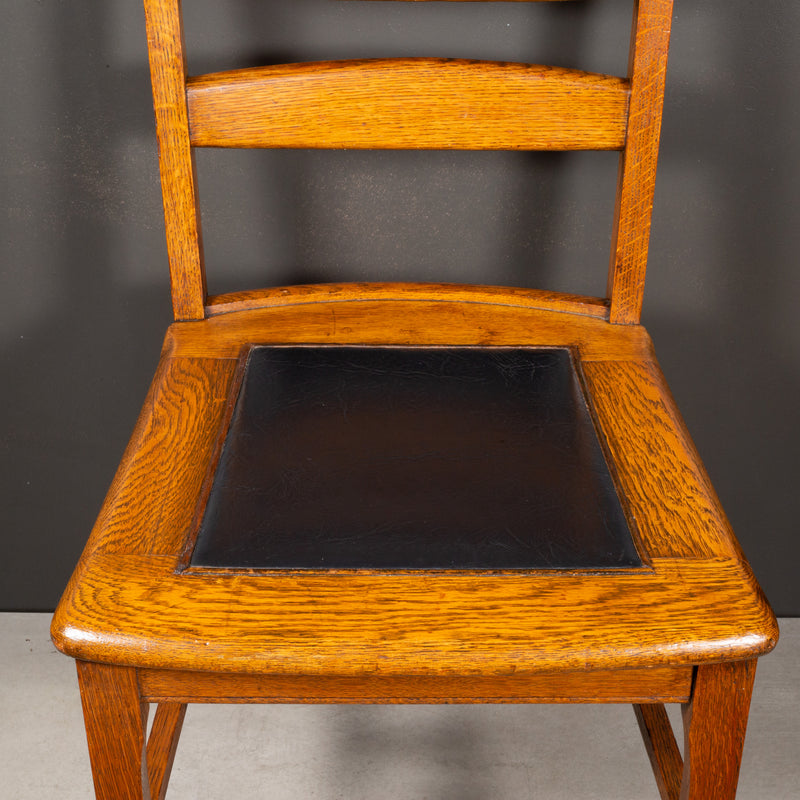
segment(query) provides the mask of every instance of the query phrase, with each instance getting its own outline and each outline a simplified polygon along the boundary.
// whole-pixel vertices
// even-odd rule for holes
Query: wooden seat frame
[[[76,659],[97,798],[163,798],[187,703],[445,703],[622,702],[633,703],[663,799],[722,800],[734,797],[757,657],[773,648],[778,634],[775,619],[744,559],[662,376],[640,318],[672,6],[671,0],[636,1],[629,70],[625,79],[536,66],[416,59],[289,65],[187,78],[179,0],[145,0],[175,317],[150,392],[89,542],[53,619],[52,636],[58,648]],[[187,543],[196,529],[248,347],[261,344],[552,346],[571,348],[644,567],[624,570],[456,571],[185,571]],[[508,288],[420,284],[349,284],[291,287],[209,297],[206,293],[193,154],[195,146],[534,149],[617,149],[621,155],[607,299]],[[664,702],[683,703],[685,738],[683,761],[664,708]],[[150,702],[159,704],[148,740],[146,724]]]

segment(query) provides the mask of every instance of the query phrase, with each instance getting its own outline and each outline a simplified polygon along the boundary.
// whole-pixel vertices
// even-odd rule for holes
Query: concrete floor
[[[303,706],[190,706],[168,796],[170,800],[246,800],[250,798],[335,800],[451,800],[578,799],[657,800],[658,796],[630,706],[431,706],[381,707]],[[76,679],[72,662],[56,652],[48,638],[49,615],[0,613],[0,799],[5,800],[87,800],[93,796]],[[800,796],[800,619],[782,620],[782,643],[759,666],[740,781],[739,800],[789,800]]]

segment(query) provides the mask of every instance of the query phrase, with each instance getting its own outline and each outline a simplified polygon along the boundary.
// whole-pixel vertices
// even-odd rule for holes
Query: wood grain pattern
[[[197,357],[238,357],[245,343],[381,344],[385,345],[568,346],[577,348],[583,361],[648,358],[652,345],[647,333],[640,326],[610,326],[600,318],[537,309],[520,297],[513,306],[509,300],[466,302],[453,300],[449,290],[419,300],[413,299],[415,291],[387,293],[379,300],[368,290],[359,301],[346,292],[341,295],[334,286],[306,302],[302,295],[295,301],[214,316],[201,323],[190,322],[175,324],[169,329],[165,345],[174,356]]]
[[[203,482],[211,469],[213,454],[223,433],[221,428],[229,399],[229,393],[243,341],[282,343],[307,340],[305,312],[317,309],[302,306],[254,312],[252,326],[242,326],[242,314],[225,316],[198,325],[181,322],[171,334],[170,354],[159,374],[130,448],[98,520],[93,546],[125,553],[176,553],[191,527]],[[500,340],[495,344],[524,344],[533,331],[538,345],[576,347],[582,358],[582,371],[623,496],[647,554],[656,557],[699,557],[728,556],[735,552],[728,523],[669,395],[663,392],[657,369],[628,359],[649,348],[649,340],[640,338],[638,327],[613,327],[587,318],[573,328],[565,315],[537,313],[521,317],[521,325],[505,324],[496,328],[510,334],[521,328],[519,338]],[[355,303],[356,318],[351,320],[346,313],[321,313],[321,324],[370,334],[362,320],[376,322],[381,316],[367,305]],[[419,321],[419,330],[433,342],[432,324],[448,316],[436,306]],[[480,305],[453,309],[454,325],[479,317]],[[414,309],[404,305],[386,325],[403,318],[406,327],[414,318]],[[614,349],[626,360],[591,362],[593,348],[604,358]],[[207,349],[222,351],[220,361],[185,357],[205,353]],[[602,337],[591,338],[593,327],[610,336],[603,346]],[[517,310],[499,308],[501,312],[513,319]],[[165,464],[160,456],[165,451],[171,455]],[[329,329],[317,339],[326,342]],[[459,343],[486,344],[462,339]],[[453,344],[449,336],[440,343]]]
[[[583,372],[617,475],[620,488],[648,551],[653,557],[708,557],[733,554],[732,532],[701,462],[695,457],[691,440],[669,396],[662,391],[660,372],[654,364],[622,362],[584,363]]]
[[[180,669],[253,674],[360,675],[501,675],[678,665],[754,657],[770,650],[778,637],[774,619],[745,568],[733,560],[658,560],[651,570],[627,570],[602,574],[545,572],[513,574],[459,573],[293,573],[185,575],[175,572],[175,557],[96,554],[87,562],[80,581],[59,605],[52,631],[57,646],[74,657],[156,669]]]
[[[171,359],[166,369],[161,370],[143,410],[134,435],[100,513],[86,550],[163,554],[173,553],[180,549],[192,524],[197,502],[219,438],[229,399],[229,386],[237,368],[237,360],[217,359],[212,361]]]
[[[755,659],[722,664],[702,665],[698,667],[692,699],[683,709],[685,738],[684,751],[684,770],[680,800],[734,800],[737,786],[756,666]]]
[[[163,701],[158,704],[151,731],[147,741],[146,752],[151,800],[164,800],[187,707],[185,703]]]
[[[455,301],[555,311],[608,319],[608,302],[602,298],[541,290],[499,286],[433,283],[381,283],[359,282],[355,283],[336,283],[287,286],[212,296],[208,297],[206,313],[210,316],[260,308],[321,302],[339,302],[347,300],[402,300]]]
[[[78,661],[77,665],[89,752],[92,766],[96,800],[150,800],[145,749],[145,738],[148,707],[140,698],[135,671],[115,666],[109,666]]]
[[[636,0],[629,70],[631,92],[627,142],[621,155],[608,285],[608,295],[611,301],[610,319],[613,323],[630,324],[640,320],[646,270],[662,113],[663,97],[672,14],[672,0]]]
[[[436,703],[647,702],[659,698],[664,702],[684,702],[689,699],[693,672],[692,667],[664,667],[652,669],[563,673],[550,675],[458,676],[376,676],[234,675],[156,670],[138,670],[142,695],[151,701],[183,701],[221,703],[264,702],[279,703]]]
[[[206,292],[206,284],[194,157],[190,146],[185,89],[186,71],[180,1],[175,0],[144,0],[160,166],[174,315],[178,320],[203,318]]]
[[[187,86],[191,143],[196,146],[237,147],[391,149],[615,150],[624,147],[628,104],[628,83],[619,78],[558,68],[508,63],[422,58],[405,58],[292,64],[211,74],[189,79]]]
[[[663,703],[654,704],[635,704],[634,710],[651,764],[662,800],[679,800],[683,767],[683,762],[670,721]]]
[[[725,800],[734,797],[756,658],[777,643],[777,624],[733,535],[653,354],[650,338],[639,324],[650,225],[672,0],[636,0],[627,79],[529,65],[428,59],[398,59],[280,66],[202,76],[187,82],[179,0],[145,0],[175,317],[145,406],[81,560],[56,611],[51,630],[55,646],[79,660],[78,669],[97,798],[163,799],[187,702],[634,702],[661,793],[670,800]],[[570,347],[578,364],[601,441],[645,567],[604,571],[184,571],[183,566],[233,403],[244,354],[252,344],[535,346]],[[528,289],[420,284],[353,283],[271,289],[207,297],[192,145],[314,147],[589,148],[622,150],[607,300]],[[686,759],[683,765],[663,707],[665,701],[685,702]],[[148,700],[160,702],[149,742],[144,744]]]
[[[87,552],[58,612],[53,631],[59,646],[79,657],[103,661],[113,656],[139,666],[259,672],[437,674],[463,672],[465,662],[474,674],[683,664],[750,656],[770,649],[776,637],[774,619],[737,547],[653,360],[646,334],[637,326],[613,326],[591,317],[483,304],[376,301],[347,301],[257,309],[172,326],[151,400]],[[399,320],[414,343],[452,342],[453,331],[479,344],[487,330],[497,332],[490,341],[575,346],[609,453],[651,569],[612,574],[401,575],[327,574],[224,574],[180,575],[175,573],[217,442],[238,357],[246,343],[266,340],[322,341],[332,333],[345,343],[396,333]],[[590,362],[593,347],[603,360]],[[407,632],[397,641],[398,624]]]

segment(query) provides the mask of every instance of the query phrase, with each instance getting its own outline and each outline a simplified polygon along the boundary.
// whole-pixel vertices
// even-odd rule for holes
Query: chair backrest
[[[531,65],[424,58],[347,61],[281,65],[188,77],[186,66],[180,0],[144,0],[160,159],[174,313],[177,320],[198,320],[234,301],[234,296],[207,296],[194,155],[194,147],[225,147],[407,149],[620,150],[620,163],[606,298],[580,298],[556,293],[542,294],[541,305],[601,316],[612,323],[631,324],[640,321],[673,0],[635,0],[628,73],[625,78]]]

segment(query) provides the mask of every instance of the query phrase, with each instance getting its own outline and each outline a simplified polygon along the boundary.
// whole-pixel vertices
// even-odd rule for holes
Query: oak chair
[[[635,4],[628,75],[623,78],[531,65],[428,59],[399,59],[288,65],[187,77],[179,0],[145,0],[174,311],[152,387],[89,542],[53,619],[55,645],[76,659],[97,798],[164,798],[187,702],[375,703],[622,702],[633,703],[662,799],[716,800],[734,797],[757,657],[777,642],[777,624],[735,540],[663,378],[640,319],[672,5],[671,0],[638,0]],[[501,287],[378,283],[299,286],[207,296],[192,148],[201,146],[618,150],[620,163],[607,299]],[[664,702],[683,703],[685,761],[679,751],[665,709]],[[150,703],[158,704],[149,739],[146,724]]]

